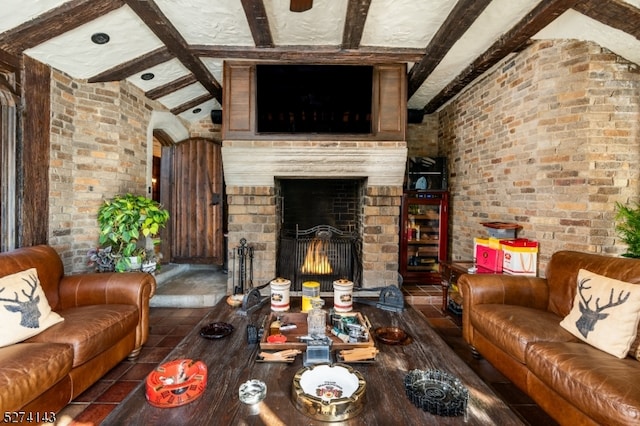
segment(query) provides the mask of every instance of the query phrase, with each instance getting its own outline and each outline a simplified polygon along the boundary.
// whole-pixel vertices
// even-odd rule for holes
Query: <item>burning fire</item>
[[[325,244],[329,244],[326,240],[320,239],[315,239],[309,244],[301,270],[302,273],[311,274],[331,274],[333,271],[325,250]]]

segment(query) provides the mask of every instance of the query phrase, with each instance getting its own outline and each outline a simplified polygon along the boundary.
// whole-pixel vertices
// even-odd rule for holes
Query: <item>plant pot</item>
[[[132,256],[127,259],[129,259],[129,263],[128,270],[131,271],[140,271],[142,266],[140,257],[138,256]]]
[[[154,273],[156,271],[157,267],[157,262],[155,261],[148,261],[143,263],[141,268],[142,272],[150,273]]]

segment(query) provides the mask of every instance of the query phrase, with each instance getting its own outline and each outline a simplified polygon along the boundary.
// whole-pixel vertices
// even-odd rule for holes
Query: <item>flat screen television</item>
[[[257,64],[256,69],[256,85],[257,127],[258,133],[316,133],[367,134],[372,132],[371,116],[372,114],[373,66],[349,65],[293,65]]]

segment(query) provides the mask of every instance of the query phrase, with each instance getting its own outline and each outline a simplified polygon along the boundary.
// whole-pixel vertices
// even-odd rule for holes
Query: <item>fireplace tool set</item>
[[[253,285],[253,247],[249,246],[246,239],[242,238],[239,246],[234,250],[235,257],[232,269],[232,275],[235,281],[234,290],[234,296],[242,296],[241,307],[238,313],[245,316],[258,309],[271,299],[267,296],[263,297],[259,291],[269,285],[270,282],[254,288]]]

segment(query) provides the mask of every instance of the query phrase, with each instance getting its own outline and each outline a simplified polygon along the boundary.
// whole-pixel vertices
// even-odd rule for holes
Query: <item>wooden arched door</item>
[[[220,143],[205,138],[193,138],[162,149],[161,162],[161,201],[168,209],[171,215],[168,232],[170,262],[177,263],[200,263],[222,265],[224,261],[223,208],[223,179]]]

